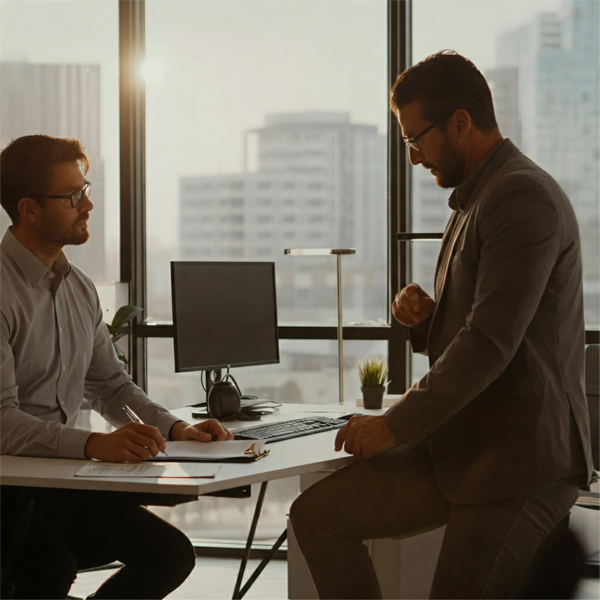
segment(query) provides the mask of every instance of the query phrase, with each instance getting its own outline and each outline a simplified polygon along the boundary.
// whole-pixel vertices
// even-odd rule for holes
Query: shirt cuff
[[[84,430],[65,427],[61,433],[58,452],[58,456],[63,458],[84,459],[86,458],[84,451],[86,445],[89,438],[93,432]]]
[[[170,431],[173,425],[177,422],[182,421],[182,419],[168,412],[159,412],[155,417],[150,424],[153,426],[158,428],[161,434],[165,440],[169,440]]]

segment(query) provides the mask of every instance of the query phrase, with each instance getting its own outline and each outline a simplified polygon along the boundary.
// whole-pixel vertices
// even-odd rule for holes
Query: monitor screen
[[[175,331],[174,343],[176,372],[278,363],[279,357],[275,280],[275,266],[273,262],[177,262],[171,262],[173,316]]]

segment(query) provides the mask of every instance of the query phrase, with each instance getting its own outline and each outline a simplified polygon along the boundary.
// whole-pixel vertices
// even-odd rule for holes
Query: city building
[[[89,220],[90,240],[81,246],[69,246],[65,251],[69,259],[75,264],[82,267],[94,281],[105,281],[104,165],[101,156],[100,129],[100,67],[96,65],[66,64],[35,64],[24,62],[1,62],[0,67],[0,101],[2,106],[0,128],[0,147],[4,147],[12,140],[21,136],[41,133],[62,137],[73,137],[82,142],[90,159],[91,166],[86,178],[93,183],[91,198],[94,204],[93,218]],[[0,211],[0,226],[3,233],[11,221],[4,211]]]
[[[356,255],[343,260],[344,295],[348,305],[346,319],[359,321],[386,317],[387,309],[385,298],[386,280],[386,241],[381,235],[386,223],[385,136],[379,135],[376,126],[352,123],[347,112],[304,112],[304,113],[267,115],[265,126],[245,133],[246,163],[256,165],[254,171],[211,176],[189,176],[180,178],[180,254],[183,259],[273,260],[277,262],[278,300],[282,320],[317,321],[335,316],[335,259],[328,257],[297,259],[283,256],[284,248],[356,248]]]

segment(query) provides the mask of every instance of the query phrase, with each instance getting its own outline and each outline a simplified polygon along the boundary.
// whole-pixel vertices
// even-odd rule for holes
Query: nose
[[[89,197],[86,193],[84,197],[84,198],[78,208],[80,213],[93,210],[94,206]]]
[[[408,151],[409,149],[409,159],[412,165],[416,166],[417,165],[422,163],[423,162],[423,158],[421,152],[409,146]]]

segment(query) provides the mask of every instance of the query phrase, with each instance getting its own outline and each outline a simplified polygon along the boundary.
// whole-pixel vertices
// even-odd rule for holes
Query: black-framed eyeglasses
[[[43,195],[44,198],[66,199],[70,200],[71,208],[77,208],[82,202],[84,197],[87,196],[89,199],[91,187],[91,182],[86,182],[85,186],[80,190],[78,190],[69,195]]]
[[[420,150],[417,143],[420,139],[430,131],[443,123],[451,117],[449,116],[433,123],[427,127],[414,137],[410,138],[403,137],[404,143],[409,147],[417,151]]]

